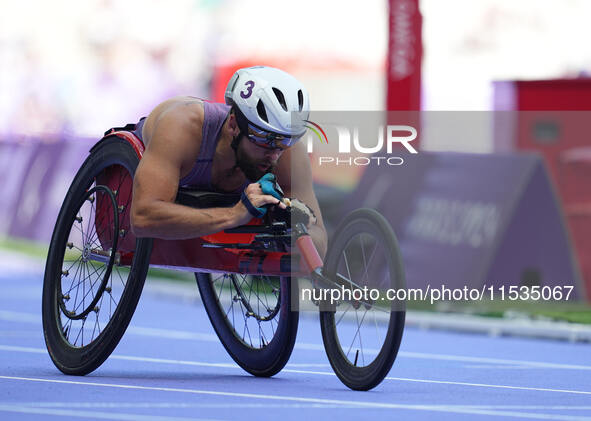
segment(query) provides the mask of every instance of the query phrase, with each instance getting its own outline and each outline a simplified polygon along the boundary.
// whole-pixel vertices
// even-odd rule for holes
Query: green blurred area
[[[583,302],[529,301],[495,301],[438,302],[431,304],[426,301],[407,301],[407,309],[425,311],[468,314],[485,317],[498,318],[527,317],[535,319],[564,321],[574,323],[591,324],[591,304]],[[47,254],[48,245],[20,239],[4,237],[0,239],[0,250],[4,250],[21,253],[28,256],[38,258],[44,261]],[[180,282],[195,282],[193,274],[189,272],[185,272],[150,268],[149,276]]]
[[[0,238],[0,250],[4,250],[21,253],[28,256],[38,258],[45,261],[48,250],[48,245],[31,241],[9,237]],[[195,283],[194,273],[154,268],[149,269],[148,276],[159,278],[163,278],[171,281],[190,282]]]

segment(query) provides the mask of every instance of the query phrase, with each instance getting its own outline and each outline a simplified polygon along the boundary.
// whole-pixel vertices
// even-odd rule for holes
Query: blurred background
[[[231,69],[244,64],[263,63],[282,67],[302,80],[309,88],[314,110],[383,110],[386,103],[387,66],[389,46],[389,0],[374,0],[366,2],[326,0],[321,2],[306,0],[290,3],[267,0],[148,0],[144,1],[90,0],[84,2],[24,0],[19,2],[3,1],[0,22],[0,133],[25,135],[66,133],[94,137],[115,124],[134,122],[169,95],[187,94],[219,100]],[[421,110],[494,110],[494,80],[577,78],[591,73],[591,49],[575,47],[591,37],[587,20],[591,13],[591,4],[584,0],[500,0],[400,1],[392,1],[403,20],[413,7],[419,7],[422,18],[422,38],[416,39],[423,49],[421,72]],[[413,36],[413,27],[399,21],[398,36]],[[492,144],[471,145],[475,151],[492,151]]]
[[[591,39],[591,2],[584,0],[372,0],[365,2],[342,0],[283,2],[267,0],[90,0],[82,2],[26,0],[11,2],[3,0],[0,23],[0,176],[6,195],[0,210],[0,230],[4,235],[47,243],[57,212],[72,176],[92,144],[109,128],[137,121],[161,101],[173,95],[191,95],[221,102],[227,81],[236,68],[258,64],[279,67],[295,75],[308,87],[314,111],[421,110],[419,147],[426,163],[405,166],[406,170],[422,167],[418,180],[449,176],[477,183],[465,189],[450,181],[457,188],[427,193],[426,182],[409,185],[414,195],[403,195],[400,185],[392,195],[412,204],[405,214],[395,215],[381,204],[374,205],[389,217],[401,239],[411,281],[417,253],[416,241],[444,247],[446,252],[459,245],[444,241],[445,233],[430,234],[423,228],[453,208],[473,212],[470,203],[484,203],[497,220],[490,242],[476,247],[484,268],[454,274],[459,278],[505,274],[501,251],[522,217],[529,222],[535,210],[548,209],[548,216],[538,224],[550,224],[553,237],[531,238],[512,254],[534,246],[532,261],[520,263],[516,282],[554,283],[537,265],[551,255],[565,253],[552,273],[565,274],[577,287],[579,300],[591,292],[591,229],[589,164],[591,157],[585,110],[591,110],[591,49],[585,47],[585,39]],[[347,200],[343,193],[406,174],[351,171],[324,184],[321,171],[315,174],[327,213]],[[468,134],[458,135],[449,119],[453,117],[471,125]],[[512,184],[505,196],[479,197],[474,191],[491,191]],[[535,223],[529,233],[520,234],[512,244],[540,229]],[[496,178],[500,167],[516,178]],[[527,203],[534,208],[518,217],[518,210]],[[545,190],[526,201],[528,190]],[[491,166],[481,175],[481,158]],[[568,114],[526,114],[560,110]],[[366,194],[355,199],[367,204]],[[432,200],[451,199],[450,205]],[[467,255],[459,248],[457,260]],[[395,184],[384,186],[382,196]],[[437,222],[448,228],[449,220]],[[529,152],[525,158],[515,152]]]

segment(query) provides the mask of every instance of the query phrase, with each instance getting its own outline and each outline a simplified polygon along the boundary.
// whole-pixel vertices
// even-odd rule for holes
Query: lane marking
[[[166,329],[155,328],[135,326],[129,326],[127,331],[137,335],[153,337],[164,337],[168,339],[189,340],[194,340],[208,342],[219,342],[217,335],[209,333],[198,333],[186,331]]]
[[[146,327],[130,325],[126,332],[129,333],[141,336],[152,337],[158,337],[170,339],[185,340],[192,340],[208,342],[219,342],[217,335],[210,333],[198,333],[187,331]],[[0,320],[3,320],[12,322],[41,325],[42,321],[40,316],[32,313],[16,312],[12,311],[0,310]],[[92,330],[92,328],[87,328],[87,330]]]
[[[522,368],[537,368],[571,370],[591,370],[591,365],[568,364],[494,358],[452,355],[448,354],[424,353],[420,352],[400,351],[397,357],[404,358],[449,361],[490,364],[503,366],[505,365],[522,366]],[[214,342],[219,343],[219,340],[215,334],[203,333],[198,333],[187,331],[136,326],[130,325],[126,332],[132,334],[141,336],[185,340],[193,340],[207,342]],[[0,320],[39,324],[41,324],[41,320],[40,316],[30,313],[17,312],[0,310]],[[319,351],[324,352],[324,348],[321,344],[303,343],[296,343],[295,348],[297,349]],[[377,355],[378,351],[373,349],[368,349],[363,351],[372,354]]]
[[[47,415],[64,416],[69,416],[79,418],[88,418],[130,421],[165,421],[169,420],[188,421],[220,421],[220,419],[190,418],[183,417],[161,416],[144,415],[138,414],[101,412],[59,409],[43,408],[31,407],[11,404],[11,405],[0,404],[0,411],[18,413]]]
[[[572,394],[581,395],[591,395],[591,391],[545,388],[489,384],[451,381],[427,379],[419,379],[395,377],[386,376],[385,380],[395,381],[440,384],[459,386],[516,390]],[[131,361],[163,364],[221,368],[242,369],[234,363],[212,363],[193,361],[133,356],[113,354],[108,358],[118,360]],[[0,351],[5,351],[28,352],[42,354],[46,354],[47,350],[40,348],[34,348],[0,345]],[[291,369],[285,367],[282,372],[301,374],[319,375],[328,376],[336,376],[333,372]]]
[[[205,408],[266,408],[264,409],[273,408],[343,408],[343,406],[331,404],[311,404],[291,403],[287,404],[283,403],[232,403],[228,402],[214,403],[191,403],[169,402],[72,402],[20,402],[18,406],[49,408],[59,408],[63,407],[70,408],[126,408],[147,409],[151,408],[166,409],[182,409]],[[6,405],[13,405],[7,401]],[[357,408],[355,405],[348,408]]]
[[[31,313],[17,312],[12,311],[0,310],[0,319],[5,321],[18,322],[26,323],[41,324],[41,317],[36,314]]]
[[[389,376],[384,379],[390,380],[394,380],[410,382],[442,384],[477,387],[495,388],[504,389],[520,390],[531,391],[544,392],[565,393],[570,394],[591,395],[591,391],[586,391],[562,389],[541,388],[520,386],[497,385],[463,382],[447,381],[427,379],[415,379],[407,378],[389,377]]]
[[[470,369],[475,369],[498,370],[528,370],[528,369],[532,370],[538,367],[534,367],[522,365],[501,365],[483,364],[479,365],[473,364],[467,364],[462,366],[463,368]]]
[[[52,408],[50,407],[85,408],[202,408],[222,408],[226,407],[247,408],[269,408],[273,407],[280,408],[290,407],[297,408],[306,408],[310,405],[296,404],[244,403],[204,403],[163,402],[78,402],[34,401],[36,402],[18,402],[19,406]],[[559,405],[463,405],[446,404],[448,405],[436,405],[451,408],[490,409],[499,410],[499,409],[522,410],[571,410],[576,411],[587,410],[591,410],[591,406],[587,405],[575,405],[571,406]],[[343,406],[318,404],[317,406],[331,408]],[[0,405],[11,405],[14,403],[8,402],[0,403]]]
[[[19,337],[38,338],[40,333],[38,330],[0,330],[0,338],[15,337]]]
[[[262,395],[258,394],[197,389],[189,389],[165,387],[144,386],[121,384],[74,381],[8,376],[0,376],[0,379],[23,381],[77,385],[134,390],[169,392],[213,396],[220,396],[278,401],[300,402],[354,406],[364,408],[403,409],[434,412],[503,416],[507,416],[519,418],[555,420],[570,420],[574,421],[591,420],[591,417],[572,416],[557,414],[546,414],[519,412],[503,410],[497,411],[485,409],[447,406],[443,405],[416,405],[372,402],[356,401],[352,400],[348,401],[342,400],[286,396],[266,394]]]
[[[26,347],[19,346],[5,345],[0,345],[0,350],[5,351],[25,352],[29,353],[48,354],[47,349],[40,348]]]
[[[445,354],[436,354],[416,352],[401,351],[398,355],[409,358],[435,360],[454,361],[463,362],[484,363],[498,365],[520,365],[529,368],[569,369],[570,370],[591,370],[591,366],[570,364],[569,364],[529,361],[483,357],[460,356]]]

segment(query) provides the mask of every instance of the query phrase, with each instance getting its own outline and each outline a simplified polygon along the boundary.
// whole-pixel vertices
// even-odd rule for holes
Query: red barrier
[[[587,299],[591,302],[591,244],[589,237],[591,230],[591,213],[588,209],[591,205],[591,149],[588,145],[591,124],[591,79],[569,79],[530,81],[495,82],[495,109],[520,111],[515,113],[496,113],[495,150],[500,151],[525,150],[538,152],[543,155],[564,207],[567,223],[580,267],[587,286]]]

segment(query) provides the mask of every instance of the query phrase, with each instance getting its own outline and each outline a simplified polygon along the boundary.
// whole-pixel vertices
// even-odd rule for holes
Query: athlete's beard
[[[271,162],[264,162],[258,161],[248,155],[239,145],[236,151],[236,167],[240,168],[245,175],[250,181],[254,181],[258,180],[265,174],[273,171],[275,167]],[[257,166],[264,164],[270,165],[267,170],[263,171]]]

